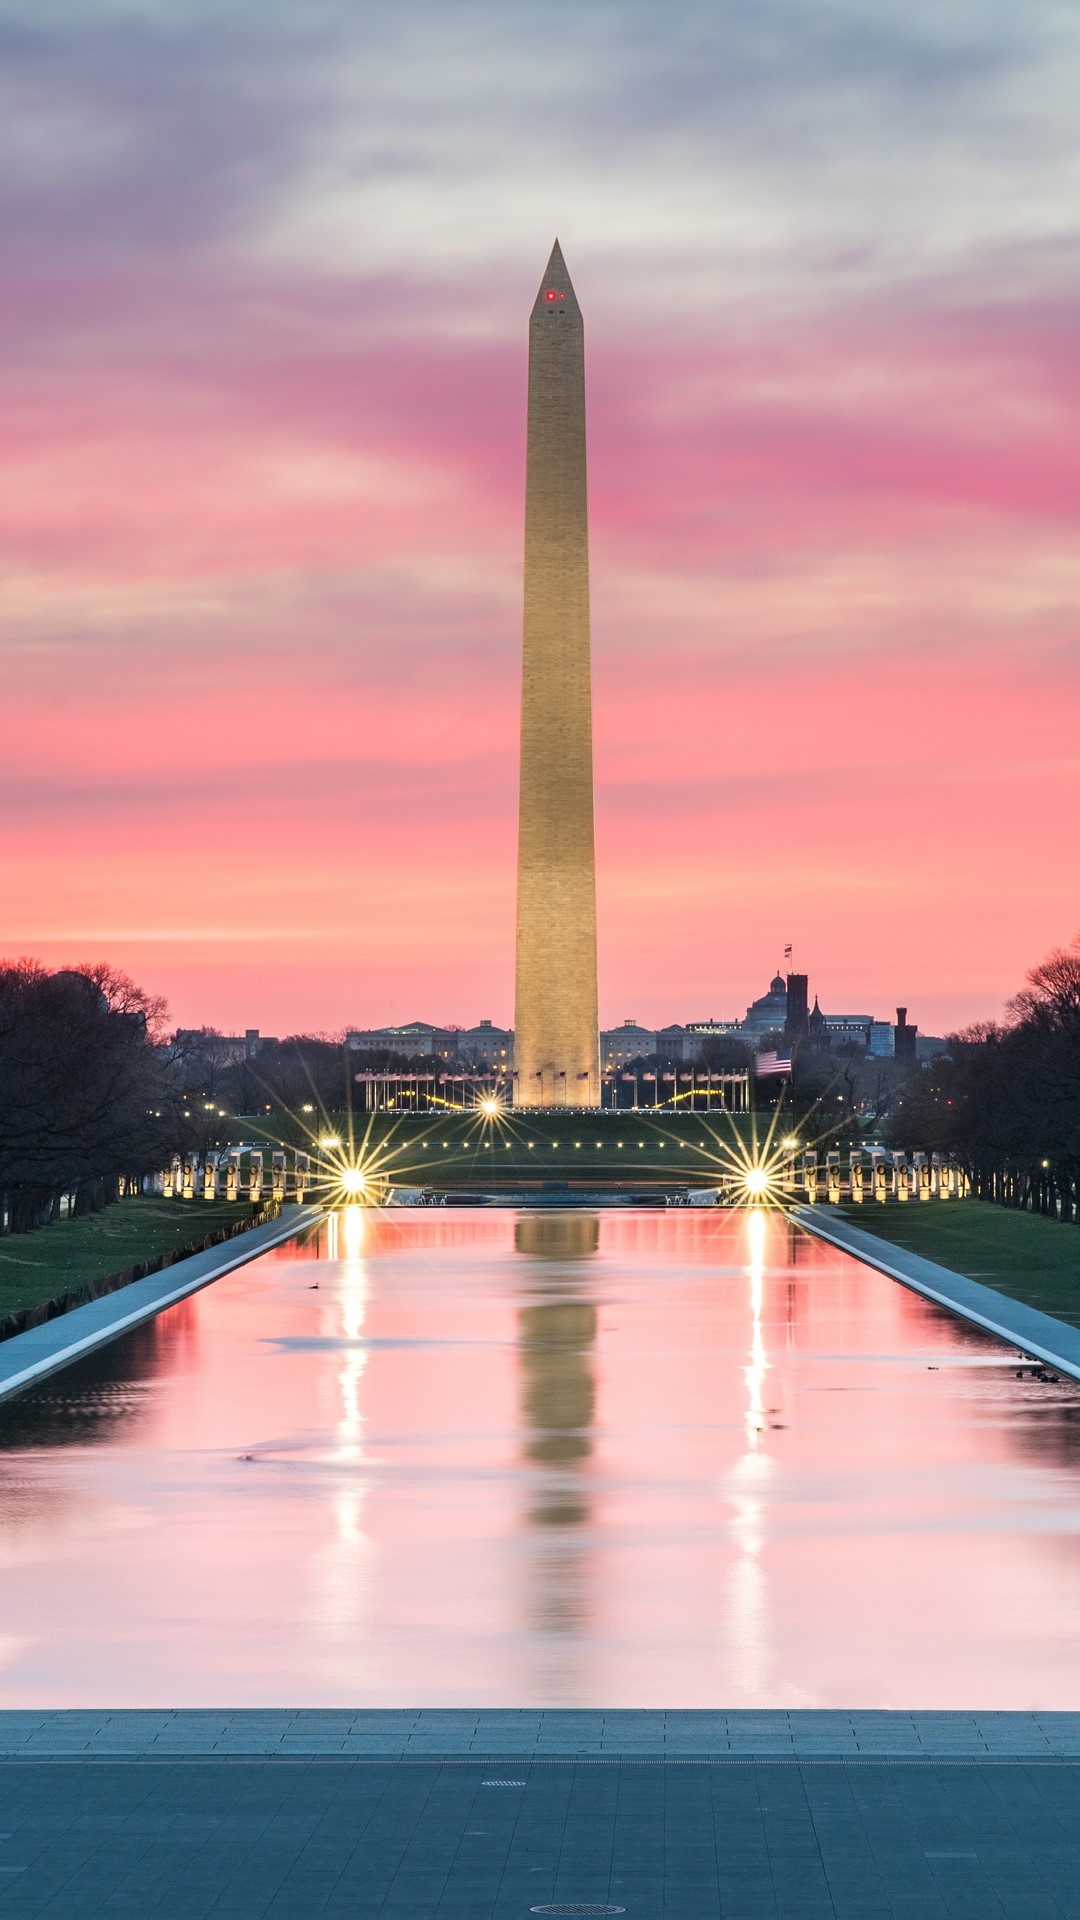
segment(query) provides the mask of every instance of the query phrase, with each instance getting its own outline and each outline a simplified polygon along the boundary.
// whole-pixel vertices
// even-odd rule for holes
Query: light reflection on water
[[[309,1245],[279,1248],[0,1411],[0,1705],[792,1705],[1080,1707],[1080,1389],[1016,1380],[1012,1353],[770,1213],[379,1213],[353,1208],[329,1218]]]
[[[746,1218],[751,1333],[749,1360],[744,1369],[746,1407],[744,1418],[747,1448],[733,1465],[731,1476],[732,1539],[737,1550],[731,1570],[730,1618],[733,1647],[744,1685],[752,1692],[761,1689],[767,1673],[766,1621],[766,1593],[761,1553],[764,1542],[765,1502],[770,1461],[761,1444],[767,1426],[764,1392],[769,1365],[763,1330],[765,1268],[768,1240],[768,1218],[763,1210],[755,1207]]]
[[[361,1389],[370,1354],[363,1341],[370,1284],[364,1258],[367,1216],[363,1208],[353,1205],[330,1217],[328,1224],[328,1257],[340,1265],[338,1312],[344,1341],[338,1374],[339,1404],[335,1440],[327,1452],[328,1463],[349,1470],[340,1474],[331,1496],[336,1528],[316,1559],[319,1618],[331,1623],[336,1631],[347,1634],[368,1586],[368,1537],[364,1524],[364,1508],[369,1476],[365,1470],[364,1421]]]

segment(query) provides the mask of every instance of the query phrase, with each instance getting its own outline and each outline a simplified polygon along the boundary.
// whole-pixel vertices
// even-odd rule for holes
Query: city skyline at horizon
[[[1074,83],[1080,78],[1080,23],[1038,0],[1019,27],[1002,7],[944,21],[922,0],[868,22],[846,4],[781,5],[782,35],[732,9],[688,5],[663,32],[645,7],[598,5],[567,23],[557,54],[532,8],[509,20],[478,4],[454,30],[423,0],[375,23],[324,0],[306,25],[236,0],[188,25],[94,0],[78,22],[12,1],[4,198],[11,241],[2,388],[15,429],[7,445],[3,951],[61,966],[105,958],[169,1001],[171,1024],[300,1033],[441,1011],[512,1021],[526,329],[537,266],[559,231],[587,309],[600,1018],[731,1016],[788,943],[834,1004],[889,1016],[899,1000],[930,1034],[1000,1016],[1031,966],[1080,927],[1070,845],[1077,806],[1077,438]]]
[[[514,1035],[514,1023],[505,1024],[484,1013],[471,1020],[453,1018],[427,1021],[422,1008],[413,1008],[412,1017],[364,1023],[348,1021],[331,1031],[299,1027],[277,1036],[253,1024],[241,1026],[235,1034],[220,1034],[231,1041],[254,1035],[264,1042],[295,1039],[348,1039],[355,1043],[355,1036],[405,1034],[416,1028],[449,1034],[476,1035],[488,1027],[497,1035]],[[767,983],[766,991],[750,1000],[743,1011],[685,1013],[685,1017],[650,1021],[630,1014],[614,1021],[599,1021],[600,1040],[616,1035],[626,1028],[661,1034],[710,1028],[743,1029],[750,1038],[767,1030],[753,1016],[765,1004],[767,994],[784,976],[777,974]],[[896,1015],[912,1013],[913,1009],[900,1003],[884,1016],[866,1006],[840,1007],[829,1002],[824,1009],[819,1007],[820,992],[812,990],[809,999],[826,1020],[864,1018],[876,1026],[894,1026]],[[213,1031],[209,1023],[177,1029],[189,1034]],[[931,1039],[944,1037],[920,1030]],[[784,1022],[776,1021],[777,1031]]]

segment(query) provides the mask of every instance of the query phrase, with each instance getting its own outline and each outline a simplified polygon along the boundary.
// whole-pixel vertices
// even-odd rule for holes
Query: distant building
[[[894,1043],[893,1051],[895,1060],[914,1066],[917,1062],[918,1054],[917,1046],[918,1032],[917,1025],[907,1023],[907,1007],[898,1007],[896,1024],[893,1031]]]
[[[429,1058],[445,1062],[457,1059],[461,1029],[444,1027],[421,1021],[413,1021],[401,1025],[369,1030],[349,1030],[346,1035],[346,1044],[351,1050],[359,1052],[391,1052],[402,1056]]]
[[[687,1058],[699,1058],[701,1043],[707,1037],[723,1035],[741,1038],[752,1046],[771,1034],[780,1034],[786,1046],[796,1046],[802,1039],[821,1047],[857,1045],[876,1058],[893,1057],[895,1028],[889,1022],[877,1020],[869,1013],[825,1013],[816,995],[812,1009],[808,1010],[808,976],[792,973],[785,979],[777,973],[770,982],[767,992],[752,1002],[741,1021],[692,1021],[686,1025]],[[915,1044],[901,1040],[901,1046]]]
[[[743,1032],[749,1035],[762,1034],[782,1031],[787,1020],[788,999],[787,988],[784,978],[778,974],[772,979],[768,991],[748,1007],[742,1026]]]
[[[805,1038],[808,1030],[808,975],[789,973],[786,982],[786,1006],[783,1037],[785,1043],[789,1048]]]
[[[656,1030],[646,1029],[632,1019],[626,1019],[619,1028],[601,1032],[600,1039],[602,1069],[606,1072],[614,1071],[635,1059],[652,1056],[656,1053],[658,1035]]]
[[[870,1014],[840,1014],[836,1015],[822,1015],[819,1039],[830,1045],[857,1044],[870,1053],[874,1021]]]
[[[243,1036],[221,1034],[207,1028],[197,1029],[177,1029],[173,1038],[173,1048],[176,1053],[197,1054],[208,1063],[218,1068],[230,1067],[256,1058],[263,1044],[277,1044],[275,1036],[261,1036],[259,1029],[248,1029]]]
[[[776,973],[764,994],[752,1001],[742,1019],[699,1019],[653,1029],[631,1019],[600,1033],[600,1062],[606,1076],[623,1069],[635,1060],[655,1058],[670,1065],[699,1062],[704,1042],[716,1038],[734,1038],[759,1052],[769,1041],[792,1047],[804,1040],[821,1047],[861,1046],[872,1058],[929,1059],[945,1044],[919,1035],[916,1026],[907,1024],[906,1009],[899,1008],[896,1026],[866,1013],[827,1013],[816,996],[810,1009],[808,975],[789,973],[786,978]],[[515,1033],[485,1018],[469,1029],[417,1021],[375,1029],[349,1031],[345,1037],[350,1050],[426,1059],[468,1070],[509,1073],[514,1067]],[[254,1056],[262,1042],[258,1030],[249,1030],[243,1039],[217,1035],[214,1042],[224,1050],[236,1049],[222,1064]],[[183,1030],[176,1038],[195,1042],[200,1036]]]
[[[690,1029],[676,1022],[659,1030],[657,1034],[656,1054],[662,1061],[677,1063],[695,1060],[700,1053],[700,1040]]]
[[[477,1026],[460,1031],[457,1036],[459,1062],[490,1070],[501,1069],[509,1071],[513,1064],[514,1032],[510,1030],[496,1027],[490,1019],[483,1019]]]
[[[806,1021],[806,1036],[813,1045],[827,1047],[857,1045],[869,1054],[881,1057],[891,1057],[893,1029],[889,1022],[875,1021],[872,1015],[862,1013],[826,1014],[821,1009],[816,995],[814,1005]]]
[[[872,1056],[883,1058],[893,1058],[893,1025],[886,1021],[873,1020],[871,1024],[871,1034],[869,1051]]]

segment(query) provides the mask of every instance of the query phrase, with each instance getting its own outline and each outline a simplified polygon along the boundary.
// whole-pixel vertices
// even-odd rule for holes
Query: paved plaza
[[[778,1715],[400,1715],[397,1757],[364,1757],[340,1744],[347,1722],[361,1739],[365,1723],[394,1716],[303,1714],[104,1716],[4,1714],[0,1786],[0,1915],[223,1917],[352,1916],[367,1920],[515,1920],[543,1907],[618,1909],[637,1920],[1048,1920],[1080,1915],[1080,1758],[1073,1760],[1079,1715]],[[566,1757],[549,1749],[600,1732],[613,1743],[621,1721],[627,1751]],[[697,1718],[696,1742],[723,1722],[729,1743],[705,1758],[676,1752]],[[411,1743],[423,1724],[447,1751],[425,1756]],[[493,1759],[449,1749],[477,1736]],[[524,1755],[515,1755],[505,1727],[517,1719]],[[57,1758],[65,1732],[80,1755]]]

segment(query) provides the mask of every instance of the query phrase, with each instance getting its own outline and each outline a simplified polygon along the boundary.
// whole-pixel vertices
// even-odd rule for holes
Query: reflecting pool
[[[351,1210],[244,1267],[0,1411],[0,1705],[13,1706],[378,1705],[1080,1707],[1080,1387],[1016,1378],[1016,1354],[775,1215],[684,1210],[601,1213]]]

